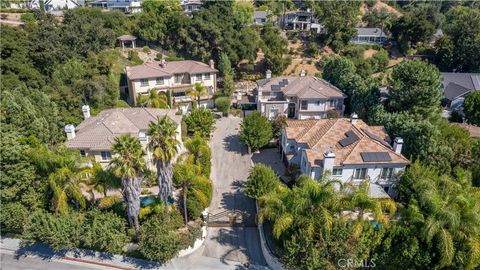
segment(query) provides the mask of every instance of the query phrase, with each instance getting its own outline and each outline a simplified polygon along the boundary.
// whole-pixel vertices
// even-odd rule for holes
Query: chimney
[[[330,150],[325,151],[324,155],[323,168],[323,172],[329,171],[332,172],[333,170],[334,162],[335,158],[335,154],[329,149]]]
[[[306,73],[305,70],[302,69],[300,73],[301,78],[302,77],[305,77]]]
[[[67,137],[67,141],[68,140],[75,138],[75,129],[74,125],[70,124],[68,125],[66,125],[64,129],[66,133]]]
[[[403,139],[400,137],[396,137],[394,141],[393,148],[396,153],[401,154],[403,143]]]
[[[358,115],[356,113],[352,113],[350,118],[350,122],[353,124],[354,124],[356,123],[358,119]]]
[[[166,60],[162,58],[160,61],[160,66],[163,68],[165,68],[167,63],[166,64]]]
[[[210,68],[214,69],[215,68],[214,65],[214,60],[210,59],[209,62],[209,64]]]
[[[90,116],[90,109],[89,105],[84,105],[83,104],[82,109],[83,115],[85,120],[86,119],[90,118],[91,114]]]
[[[272,71],[271,70],[267,70],[266,73],[266,79],[271,79],[272,75]]]

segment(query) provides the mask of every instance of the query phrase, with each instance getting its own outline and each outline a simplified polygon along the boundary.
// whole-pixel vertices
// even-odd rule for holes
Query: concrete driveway
[[[225,117],[217,120],[216,129],[211,140],[212,154],[212,171],[211,178],[213,182],[213,199],[209,208],[210,214],[209,223],[215,226],[209,226],[207,239],[204,246],[203,256],[211,257],[220,259],[222,263],[227,264],[231,261],[256,265],[266,265],[261,249],[258,231],[255,225],[255,202],[242,193],[242,188],[251,168],[251,155],[247,155],[247,150],[240,140],[238,134],[240,128],[241,118],[233,117]],[[228,226],[231,216],[236,216],[236,227]]]

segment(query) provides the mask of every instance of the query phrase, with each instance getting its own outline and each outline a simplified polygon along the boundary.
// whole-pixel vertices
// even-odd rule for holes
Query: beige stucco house
[[[300,119],[317,119],[326,118],[329,111],[336,111],[339,116],[343,116],[344,110],[344,99],[347,97],[341,90],[322,79],[311,76],[283,76],[271,78],[271,73],[267,71],[266,79],[257,81],[256,94],[257,110],[270,119],[278,115],[284,115],[289,118]]]
[[[72,125],[66,125],[65,130],[67,137],[66,147],[77,149],[82,157],[91,157],[103,167],[107,166],[115,154],[111,152],[111,148],[116,138],[123,134],[130,134],[139,139],[144,150],[147,165],[150,169],[154,168],[152,156],[147,147],[149,141],[149,137],[147,133],[149,124],[154,121],[159,117],[167,116],[177,125],[177,140],[181,141],[181,116],[176,114],[176,110],[166,109],[140,108],[117,108],[104,110],[95,116],[91,116],[89,106],[85,104],[82,108],[85,120],[76,127]],[[178,151],[181,152],[183,148],[182,143]]]
[[[189,60],[175,61],[167,61],[164,60],[160,61],[149,62],[142,65],[134,66],[125,68],[128,88],[128,101],[131,105],[135,105],[136,101],[137,95],[142,94],[148,94],[151,89],[155,89],[165,92],[171,89],[174,103],[183,111],[189,111],[192,99],[187,93],[195,83],[199,83],[207,87],[208,93],[201,98],[201,106],[208,107],[213,107],[213,103],[212,98],[217,89],[217,76],[218,70],[215,69],[213,59],[208,65],[201,62]]]

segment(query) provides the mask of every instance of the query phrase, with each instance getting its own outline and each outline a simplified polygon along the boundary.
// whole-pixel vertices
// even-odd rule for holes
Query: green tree
[[[400,17],[394,23],[392,29],[393,36],[398,40],[402,49],[405,50],[409,47],[416,46],[418,42],[427,42],[432,36],[435,30],[435,22],[432,14],[426,11],[430,7],[427,5],[420,5],[418,6],[411,6],[404,16]]]
[[[474,125],[480,126],[480,92],[478,91],[474,91],[467,95],[464,102],[463,109],[467,122]]]
[[[159,92],[155,89],[151,89],[148,95],[145,95],[139,94],[137,98],[137,105],[141,107],[159,108],[163,109],[170,108],[168,98],[166,93],[164,92]]]
[[[269,25],[265,25],[261,32],[262,43],[261,47],[265,54],[265,57],[268,70],[269,69],[275,74],[279,74],[288,66],[291,61],[291,58],[284,58],[284,54],[288,52],[287,44],[288,45],[287,40],[280,35],[280,30],[276,27]]]
[[[451,65],[446,65],[446,71],[450,71],[454,69],[458,72],[480,72],[480,55],[477,53],[480,49],[480,12],[478,8],[471,8],[464,6],[457,6],[450,9],[445,15],[445,21],[442,28],[449,39],[449,41],[438,45],[441,45],[442,50],[437,52],[437,57],[441,57],[446,60],[447,64],[450,56],[449,51],[451,47],[453,47],[451,57],[453,58]]]
[[[240,25],[247,25],[252,23],[253,22],[254,8],[252,4],[253,3],[245,2],[235,2],[233,6],[234,16],[235,14],[236,19]]]
[[[140,209],[140,188],[144,171],[146,170],[145,161],[143,154],[142,147],[139,140],[128,134],[116,138],[115,142],[112,146],[112,150],[116,155],[109,164],[111,164],[116,175],[122,179],[122,194],[127,207],[127,213],[129,225],[138,231],[139,227],[138,217]]]
[[[253,199],[259,199],[260,197],[265,195],[276,188],[280,184],[280,180],[271,167],[261,164],[256,164],[251,170],[245,185],[245,189],[244,191],[246,195]]]
[[[121,181],[114,173],[111,169],[103,169],[100,164],[94,163],[92,170],[93,175],[89,183],[94,187],[92,188],[102,193],[103,193],[104,197],[107,197],[107,191],[111,189],[121,188]]]
[[[389,83],[390,85],[388,105],[389,110],[393,112],[400,112],[404,111],[412,113],[417,113],[427,118],[434,112],[438,112],[441,96],[442,94],[440,89],[441,79],[438,69],[434,66],[425,62],[419,61],[404,61],[394,67]]]
[[[84,198],[80,189],[79,184],[80,177],[79,173],[74,172],[68,168],[62,168],[49,175],[49,187],[53,194],[51,204],[51,208],[54,212],[59,214],[64,215],[68,213],[68,203],[71,199],[75,204],[76,208],[80,208],[84,209],[86,205],[85,198]]]
[[[199,133],[203,138],[208,138],[215,127],[215,118],[214,114],[210,109],[202,108],[198,108],[192,110],[184,119],[189,133],[192,134]]]
[[[196,134],[191,138],[190,138],[185,142],[185,146],[192,155],[192,163],[200,166],[200,171],[203,176],[209,177],[211,170],[211,150],[204,138],[199,135],[200,134]]]
[[[240,139],[245,143],[248,148],[248,151],[250,154],[252,149],[256,150],[262,147],[268,143],[272,138],[272,127],[270,123],[267,118],[263,116],[258,112],[253,112],[244,118],[241,126],[240,135]]]
[[[169,227],[168,221],[165,221],[155,217],[147,220],[142,226],[140,232],[139,251],[144,257],[150,260],[157,260],[165,263],[177,255],[181,248],[181,244],[179,235]]]
[[[121,253],[125,244],[127,243],[128,238],[126,232],[126,223],[124,219],[114,213],[108,212],[103,213],[97,209],[87,212],[85,223],[84,241],[83,243],[85,247],[96,250],[100,250],[115,253]]]
[[[319,18],[321,23],[325,26],[328,34],[328,42],[336,49],[340,49],[345,45],[349,43],[356,33],[355,28],[357,23],[361,2],[343,1],[339,2],[329,1],[324,2],[315,2],[316,5],[314,9],[315,13],[315,17]]]
[[[1,217],[0,222],[3,231],[6,232],[23,233],[24,228],[28,221],[29,215],[28,211],[22,204],[18,203],[4,203],[0,209],[0,213]]]
[[[215,106],[219,111],[223,113],[223,115],[228,115],[228,113],[230,109],[230,104],[231,102],[230,97],[226,96],[228,97],[219,97],[216,99],[215,100]]]
[[[280,141],[281,137],[281,133],[283,128],[286,127],[287,123],[287,117],[284,115],[276,115],[271,121],[273,137]]]
[[[166,208],[168,200],[173,190],[172,183],[172,163],[174,158],[178,152],[179,141],[177,139],[176,125],[171,119],[166,116],[162,117],[163,118],[158,117],[156,122],[150,123],[148,133],[151,139],[148,145],[149,148],[152,152],[157,170],[157,175],[159,190],[159,196]]]
[[[189,90],[188,95],[190,95],[192,98],[196,100],[197,104],[197,106],[200,106],[200,101],[201,97],[208,93],[208,88],[205,86],[199,83],[195,83],[193,87]]]

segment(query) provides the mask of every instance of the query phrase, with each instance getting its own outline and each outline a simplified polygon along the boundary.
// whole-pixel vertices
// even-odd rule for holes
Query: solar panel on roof
[[[339,141],[340,145],[343,147],[345,147],[359,140],[359,138],[353,131],[349,131],[344,134],[347,136],[347,137]]]
[[[375,162],[390,161],[392,160],[388,152],[361,152],[360,154],[364,162]]]

